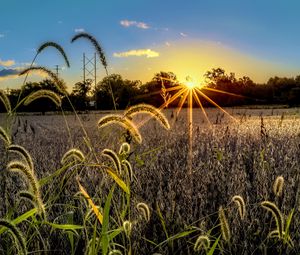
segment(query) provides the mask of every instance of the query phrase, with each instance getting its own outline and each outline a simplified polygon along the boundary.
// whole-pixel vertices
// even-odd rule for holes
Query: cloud
[[[188,35],[182,32],[179,34],[183,37],[187,37]]]
[[[159,52],[154,51],[150,49],[137,49],[135,50],[131,50],[124,52],[114,53],[113,56],[116,57],[123,57],[138,56],[138,57],[142,56],[146,56],[148,58],[154,58],[159,56]]]
[[[75,28],[75,30],[73,30],[77,33],[80,33],[85,32],[85,29],[81,28]]]
[[[13,60],[7,60],[5,61],[0,59],[0,66],[9,67],[15,64],[15,61]]]
[[[143,29],[149,29],[150,27],[149,25],[143,22],[132,21],[126,20],[121,20],[120,23],[123,27],[128,27],[133,26]]]
[[[166,40],[165,44],[167,47],[171,46],[171,43],[167,41]]]
[[[5,35],[0,33],[0,38],[6,37],[5,36]]]

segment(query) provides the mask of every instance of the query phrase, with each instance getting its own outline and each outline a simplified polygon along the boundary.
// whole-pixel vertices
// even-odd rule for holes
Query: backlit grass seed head
[[[6,145],[7,146],[9,146],[11,143],[11,139],[7,132],[4,128],[0,126],[0,140],[1,138]]]
[[[11,105],[9,100],[6,94],[3,90],[0,90],[0,102],[1,100],[8,114],[9,113],[11,112]]]
[[[230,240],[231,234],[229,225],[224,211],[222,206],[220,206],[219,209],[218,214],[220,222],[221,229],[221,233],[224,240],[228,242]]]
[[[238,211],[240,216],[242,220],[245,218],[246,210],[246,208],[244,200],[241,196],[237,195],[235,195],[232,199],[233,202],[235,202],[238,208]]]
[[[263,201],[261,204],[262,207],[267,210],[271,212],[274,217],[276,224],[280,239],[281,237],[282,239],[284,227],[284,223],[282,214],[278,208],[275,204],[269,201]]]
[[[26,165],[22,162],[18,161],[12,161],[7,164],[7,169],[14,172],[21,173],[27,180],[29,184],[31,190],[34,195],[37,206],[38,212],[45,215],[45,211],[43,203],[41,199],[40,192],[40,190],[38,182],[35,176],[33,171]]]
[[[111,114],[113,115],[108,115],[102,118],[98,121],[98,128],[101,128],[111,124],[117,124],[128,130],[135,140],[139,143],[143,142],[140,134],[137,128],[132,121],[131,122],[128,118],[118,115]]]
[[[27,97],[25,101],[24,100],[24,105],[27,105],[38,99],[43,98],[48,98],[52,101],[59,107],[61,106],[61,99],[55,92],[48,90],[41,89],[41,90],[36,91],[32,93],[28,96]]]
[[[121,163],[117,154],[113,151],[109,149],[104,149],[102,152],[102,154],[110,159],[113,163],[115,167],[115,168],[120,175],[121,171]]]
[[[273,185],[273,191],[276,196],[279,197],[282,195],[284,183],[284,179],[283,176],[278,176],[275,181]]]
[[[132,223],[129,221],[124,221],[123,223],[123,227],[125,234],[129,240],[131,234],[132,228]]]
[[[73,148],[69,150],[63,155],[63,156],[61,160],[61,164],[65,165],[68,161],[69,162],[76,160],[80,162],[84,162],[85,161],[85,157],[83,153],[78,149],[74,148]]]
[[[23,75],[27,74],[31,72],[35,72],[42,73],[47,75],[53,80],[55,85],[58,90],[59,91],[64,94],[67,94],[65,87],[64,87],[62,82],[55,73],[48,69],[44,67],[38,66],[35,66],[25,69],[19,73],[20,76]]]
[[[125,154],[129,154],[130,152],[130,145],[126,142],[124,142],[120,147],[119,153],[120,155]]]
[[[98,41],[91,35],[87,33],[80,33],[76,35],[71,39],[71,41],[72,43],[78,39],[80,38],[84,38],[90,41],[94,47],[101,61],[101,62],[105,69],[107,68],[107,63],[105,55],[103,50]]]
[[[115,250],[111,250],[108,254],[109,255],[123,255],[123,253],[119,250],[113,249]]]
[[[0,219],[0,226],[7,228],[7,229],[12,235],[18,244],[17,246],[18,248],[19,254],[23,254],[25,255],[27,254],[26,241],[22,233],[17,226],[10,221],[4,219]]]
[[[143,203],[138,203],[137,206],[137,208],[140,214],[142,215],[146,222],[149,222],[150,220],[150,215],[151,217],[150,210],[147,204]]]
[[[70,64],[66,54],[63,48],[58,44],[54,42],[47,42],[43,43],[37,50],[38,55],[39,54],[45,49],[49,47],[52,47],[58,50],[63,57],[67,66],[70,67]]]
[[[8,151],[11,152],[15,153],[21,156],[25,161],[31,170],[34,171],[34,166],[33,161],[29,153],[24,147],[17,145],[16,145],[13,144],[8,147]]]
[[[196,252],[200,252],[202,249],[207,250],[210,248],[210,240],[208,236],[204,235],[200,235],[197,239],[194,245],[194,251]]]
[[[129,117],[139,113],[147,113],[151,115],[153,117],[166,129],[170,129],[170,126],[168,121],[164,114],[158,109],[153,106],[146,104],[139,104],[129,108],[129,109],[125,111],[124,116]]]
[[[132,167],[130,162],[126,160],[123,160],[122,163],[122,165],[125,170],[129,176],[130,181],[134,180],[133,179],[133,172]]]

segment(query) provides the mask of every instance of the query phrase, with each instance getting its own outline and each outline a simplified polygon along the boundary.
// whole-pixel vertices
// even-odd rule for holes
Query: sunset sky
[[[125,78],[149,81],[157,71],[174,71],[181,80],[188,75],[200,81],[204,73],[214,67],[222,67],[228,72],[235,72],[238,77],[247,75],[257,82],[266,82],[270,76],[294,76],[300,74],[300,1],[258,0],[247,1],[233,0],[206,1],[198,0],[154,0],[148,1],[144,0],[121,0],[99,1],[93,0],[81,1],[77,0],[69,1],[43,1],[31,0],[23,1],[1,1],[0,22],[0,88],[19,87],[23,79],[17,78],[16,73],[30,63],[38,46],[47,41],[55,41],[63,46],[71,62],[71,67],[67,70],[62,59],[54,49],[46,49],[37,59],[36,64],[45,66],[53,70],[56,64],[60,66],[60,74],[71,88],[75,82],[82,80],[82,55],[84,51],[90,57],[93,53],[93,48],[87,41],[79,40],[71,45],[70,40],[76,33],[86,31],[98,39],[106,54],[110,73],[119,73]],[[97,75],[99,81],[104,75],[103,68],[99,66]]]

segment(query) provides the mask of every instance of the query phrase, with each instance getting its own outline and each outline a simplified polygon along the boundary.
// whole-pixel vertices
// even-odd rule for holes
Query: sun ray
[[[210,91],[219,93],[229,95],[238,97],[243,98],[250,98],[242,95],[240,95],[233,93],[220,90],[206,87],[204,87],[200,89],[207,90],[208,90]]]
[[[218,108],[223,112],[226,114],[235,121],[237,121],[233,116],[220,106],[210,98],[204,93],[199,89],[197,87],[196,89],[201,95],[202,96],[208,101]]]
[[[191,91],[193,92],[193,96],[196,102],[200,107],[204,115],[206,120],[211,128],[212,128],[212,125],[203,106],[196,92],[194,91],[196,90]]]
[[[185,102],[188,95],[190,91],[188,89],[184,89],[186,90],[182,93],[185,93],[180,100],[178,107],[176,111],[176,117],[178,116],[181,110],[184,103]]]

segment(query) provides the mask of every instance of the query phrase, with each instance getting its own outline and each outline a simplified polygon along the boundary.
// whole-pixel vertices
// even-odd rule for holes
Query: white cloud
[[[165,45],[168,47],[172,46],[171,45],[171,43],[167,41],[166,40]]]
[[[147,58],[151,58],[158,57],[159,55],[159,53],[150,49],[134,49],[136,50],[131,50],[124,52],[114,53],[113,56],[116,57],[123,57],[138,56],[138,57],[142,56],[146,56]]]
[[[5,35],[0,33],[0,38],[6,37],[5,36]]]
[[[183,37],[187,37],[187,34],[186,34],[182,32],[179,34]]]
[[[143,29],[149,29],[150,27],[149,25],[143,22],[132,21],[126,20],[121,20],[120,23],[122,26],[127,27],[133,26]]]
[[[75,30],[73,30],[77,33],[81,33],[86,31],[82,28],[75,28]]]
[[[5,61],[0,59],[0,66],[9,67],[15,64],[15,61],[13,60],[5,60]]]

